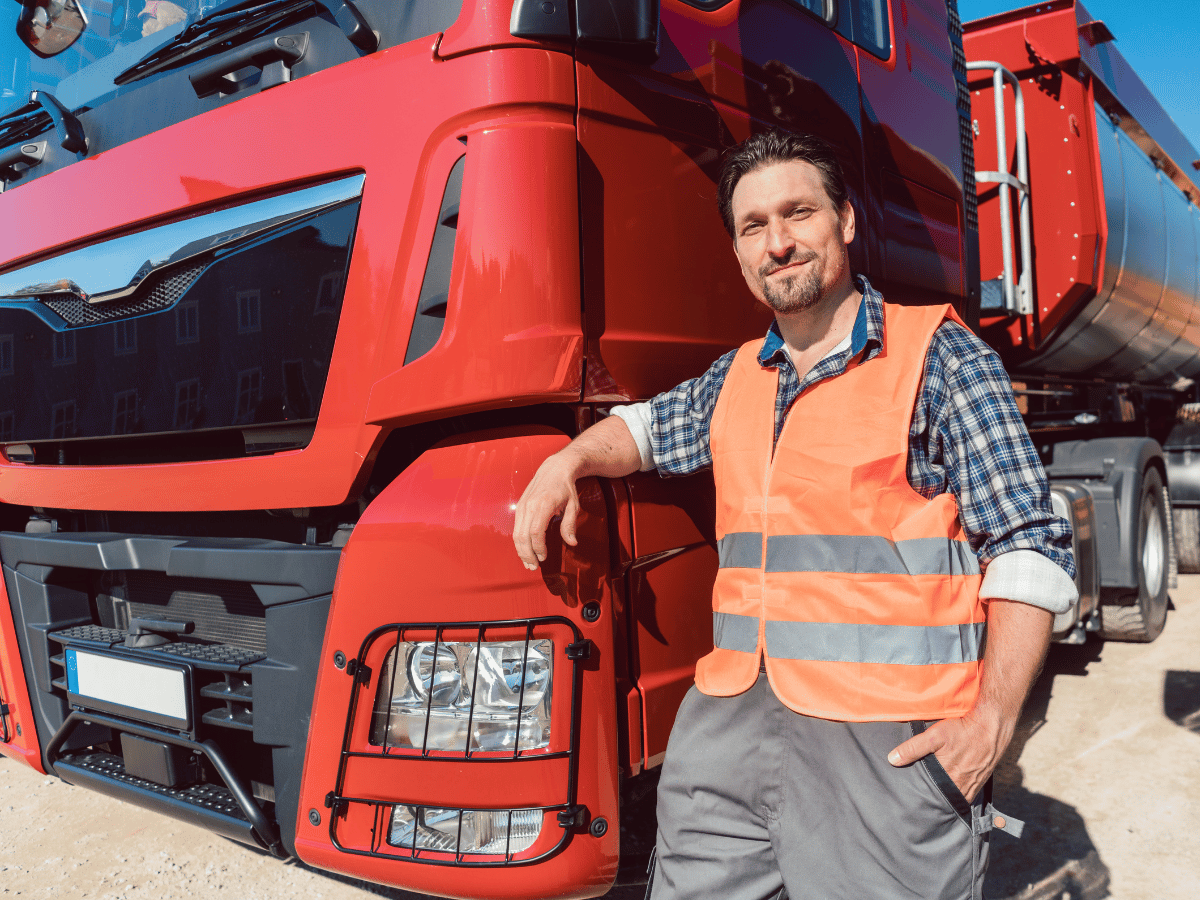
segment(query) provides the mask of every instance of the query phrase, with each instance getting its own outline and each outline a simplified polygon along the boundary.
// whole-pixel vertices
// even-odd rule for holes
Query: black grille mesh
[[[974,142],[971,114],[971,105],[963,43],[963,32],[957,6],[957,0],[946,0],[949,36],[953,52],[953,69],[956,87],[956,104],[958,115],[963,171],[964,209],[967,229],[978,231],[977,204],[977,190],[975,178]]]
[[[138,298],[130,301],[98,304],[92,304],[77,297],[49,296],[40,298],[42,303],[62,318],[68,325],[75,326],[91,325],[114,321],[165,309],[175,304],[192,285],[206,266],[202,264],[175,271],[162,277]]]
[[[245,650],[266,652],[266,631],[265,608],[249,584],[211,579],[178,578],[152,571],[132,571],[127,574],[128,608],[130,616],[193,622],[196,626],[191,638],[227,644]]]

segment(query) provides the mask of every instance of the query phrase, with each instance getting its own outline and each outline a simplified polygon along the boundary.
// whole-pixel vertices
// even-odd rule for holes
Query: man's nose
[[[773,257],[788,257],[795,245],[795,241],[783,220],[776,220],[768,223],[767,230],[767,250]]]

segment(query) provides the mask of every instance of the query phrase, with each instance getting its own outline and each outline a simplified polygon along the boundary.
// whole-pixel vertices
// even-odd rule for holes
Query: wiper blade
[[[37,136],[53,127],[53,123],[48,113],[35,100],[21,105],[0,117],[0,149]]]
[[[232,38],[266,30],[280,24],[298,12],[312,7],[317,0],[247,0],[232,7],[223,7],[189,25],[175,38],[115,77],[114,84],[123,85],[181,65],[199,56],[226,49],[225,44]]]
[[[115,85],[123,85],[184,64],[198,57],[225,50],[232,38],[261,34],[281,24],[298,13],[315,6],[326,10],[353,44],[368,53],[378,48],[378,37],[351,0],[246,0],[244,2],[221,8],[189,25],[175,38],[115,77]]]

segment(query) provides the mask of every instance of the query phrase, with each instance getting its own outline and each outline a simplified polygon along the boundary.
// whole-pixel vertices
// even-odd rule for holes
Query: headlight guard
[[[577,805],[579,714],[583,662],[591,656],[592,645],[569,618],[554,616],[533,619],[464,623],[412,623],[387,625],[372,632],[346,668],[354,679],[336,787],[327,797],[331,843],[344,852],[441,865],[490,867],[534,864],[557,854],[590,819],[587,809]],[[551,766],[566,776],[556,802],[501,809],[440,807],[418,796],[350,796],[346,789],[348,768],[371,760],[386,761],[396,778],[386,777],[388,784],[404,785],[404,762],[457,762]],[[346,847],[338,839],[338,828],[369,821],[377,837],[370,850]],[[542,820],[562,827],[557,842]],[[497,836],[484,840],[484,830]]]

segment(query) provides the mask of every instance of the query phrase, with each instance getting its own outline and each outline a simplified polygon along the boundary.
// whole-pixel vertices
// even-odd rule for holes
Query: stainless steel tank
[[[1059,373],[1168,383],[1200,373],[1200,283],[1198,279],[1200,214],[1188,198],[1101,108],[1096,107],[1096,125],[1108,235],[1098,290],[1065,328],[1050,337],[1036,357],[1021,366]]]

